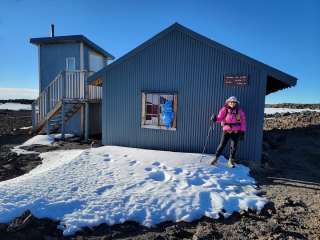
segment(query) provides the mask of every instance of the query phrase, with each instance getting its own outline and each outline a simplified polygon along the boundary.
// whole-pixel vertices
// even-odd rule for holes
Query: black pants
[[[237,146],[239,139],[239,133],[237,132],[238,133],[233,132],[229,133],[227,132],[223,132],[220,142],[220,143],[216,151],[216,156],[219,157],[224,149],[229,140],[230,140],[230,153],[229,158],[235,159],[236,149],[237,151]]]

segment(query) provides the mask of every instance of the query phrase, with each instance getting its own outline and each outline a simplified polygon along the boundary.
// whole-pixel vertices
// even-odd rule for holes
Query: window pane
[[[166,94],[150,93],[146,93],[145,96],[144,108],[145,110],[144,125],[167,128],[171,128],[175,118],[174,99],[175,99],[173,94]]]
[[[159,106],[157,105],[152,105],[152,114],[158,114],[158,112]]]
[[[151,125],[158,126],[158,115],[146,115],[146,118],[145,125]]]
[[[70,57],[66,58],[66,70],[72,71],[76,70],[75,62],[75,58],[73,57]]]
[[[166,115],[167,122],[169,118],[170,120],[171,118],[171,125],[173,121],[172,115],[173,116],[174,116],[172,112],[173,112],[173,103],[174,95],[170,95],[169,94],[165,95],[160,95],[160,104],[161,102],[160,109],[160,123],[158,123],[162,126],[164,126],[167,124],[164,121],[164,115]],[[167,107],[165,107],[165,103],[168,101],[171,101],[171,104],[168,103]],[[171,105],[171,109],[169,106]]]
[[[156,105],[160,104],[159,103],[159,95],[157,94],[153,94],[152,97],[152,103]]]
[[[152,104],[152,94],[147,94],[146,97],[147,95],[146,100],[147,105],[148,104]]]
[[[164,104],[166,100],[164,96],[165,95],[160,95],[160,104]]]
[[[152,105],[147,105],[146,108],[146,114],[152,114],[153,113],[152,110]]]

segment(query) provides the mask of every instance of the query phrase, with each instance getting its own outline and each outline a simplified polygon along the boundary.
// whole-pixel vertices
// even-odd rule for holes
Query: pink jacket
[[[245,114],[243,110],[239,108],[237,110],[236,108],[232,109],[226,105],[219,110],[219,113],[217,117],[217,123],[221,123],[222,128],[223,126],[223,131],[241,131],[245,132],[246,130],[246,119]],[[239,125],[228,125],[228,123],[231,124],[239,123]],[[240,121],[237,120],[237,114],[240,118]]]

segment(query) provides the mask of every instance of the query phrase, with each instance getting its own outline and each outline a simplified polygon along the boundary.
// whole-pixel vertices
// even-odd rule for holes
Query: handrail
[[[39,96],[34,102],[33,110],[34,125],[34,129],[39,123],[44,121],[44,120],[48,121],[48,116],[49,112],[53,110],[58,103],[63,100],[102,100],[102,87],[89,85],[86,80],[89,72],[85,70],[65,71],[65,70],[59,72],[52,82],[41,92]]]

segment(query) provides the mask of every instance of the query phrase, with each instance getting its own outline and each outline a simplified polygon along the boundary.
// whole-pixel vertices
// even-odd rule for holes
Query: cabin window
[[[69,57],[67,58],[66,59],[66,70],[69,71],[74,71],[76,70],[75,57]]]
[[[171,93],[152,93],[142,92],[142,114],[141,127],[144,128],[158,129],[169,130],[176,130],[177,101],[177,94]]]

